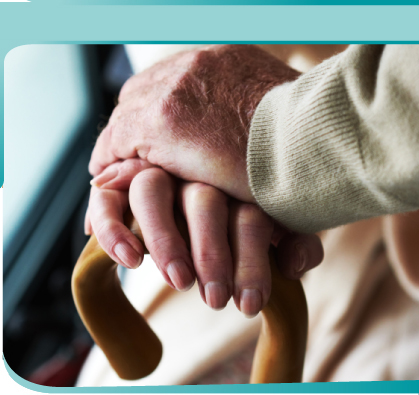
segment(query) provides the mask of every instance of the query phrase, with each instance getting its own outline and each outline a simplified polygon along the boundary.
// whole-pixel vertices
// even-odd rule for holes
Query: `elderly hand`
[[[271,286],[267,252],[272,241],[277,247],[281,270],[290,278],[299,278],[303,273],[321,262],[323,255],[322,246],[317,236],[295,235],[283,229],[257,207],[249,186],[246,169],[246,150],[251,119],[256,107],[266,92],[275,86],[297,78],[299,73],[257,47],[246,45],[226,45],[209,47],[179,54],[131,78],[124,86],[120,94],[119,103],[96,144],[89,167],[91,174],[95,175],[86,223],[87,234],[93,230],[105,251],[120,264],[133,268],[139,265],[143,256],[142,246],[123,224],[123,212],[129,204],[143,232],[146,246],[169,285],[179,290],[189,289],[197,278],[203,300],[214,309],[224,308],[232,294],[238,308],[247,315],[256,315],[268,301]],[[191,240],[190,254],[174,223],[173,206],[176,201],[187,221]]]
[[[253,114],[262,97],[273,87],[297,78],[299,73],[261,49],[251,45],[221,45],[202,48],[188,52],[178,54],[129,79],[121,91],[118,104],[111,117],[108,125],[99,137],[91,158],[89,169],[92,175],[97,176],[107,167],[118,160],[138,157],[162,168],[171,174],[183,180],[201,182],[215,187],[233,197],[245,202],[255,202],[250,190],[246,168],[246,153],[249,130]]]
[[[212,308],[219,309],[224,307],[232,295],[238,309],[248,316],[256,315],[268,301],[271,289],[270,272],[268,252],[271,243],[277,246],[277,256],[281,271],[289,278],[296,279],[321,262],[324,253],[318,236],[292,234],[283,229],[255,205],[231,199],[214,187],[200,183],[176,182],[174,178],[161,169],[152,167],[146,162],[138,158],[112,164],[102,175],[104,183],[101,188],[93,186],[86,223],[86,233],[94,232],[101,246],[115,261],[129,268],[135,268],[141,263],[144,251],[140,243],[123,223],[123,215],[129,204],[142,229],[146,246],[168,284],[179,290],[188,290],[197,278],[202,299]],[[186,245],[176,228],[172,212],[176,203],[187,220],[191,242],[191,253],[187,250]]]

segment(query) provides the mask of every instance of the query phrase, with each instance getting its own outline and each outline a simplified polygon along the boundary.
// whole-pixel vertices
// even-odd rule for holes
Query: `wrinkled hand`
[[[129,268],[137,267],[142,261],[144,252],[141,243],[123,224],[123,215],[129,204],[142,230],[146,246],[168,284],[179,290],[188,290],[197,278],[202,299],[213,309],[222,309],[232,295],[238,309],[248,316],[256,315],[268,301],[271,290],[271,283],[268,251],[271,243],[277,246],[277,255],[281,270],[288,278],[296,279],[321,262],[324,255],[320,241],[316,235],[296,235],[285,231],[255,205],[231,199],[214,187],[200,183],[180,182],[161,169],[152,166],[145,161],[137,158],[115,163],[103,172],[100,179],[101,188],[93,186],[86,221],[86,233],[94,232],[101,246],[115,261]],[[191,242],[191,254],[188,250],[175,225],[173,212],[176,203],[187,220]]]
[[[250,123],[254,112],[261,99],[272,87],[297,78],[299,73],[261,49],[251,45],[220,45],[178,54],[129,79],[123,87],[119,97],[119,103],[113,112],[108,125],[99,137],[93,153],[89,168],[92,175],[97,176],[111,164],[119,160],[138,157],[162,168],[180,179],[201,182],[213,186],[233,197],[244,202],[255,202],[250,190],[246,169],[246,153]]]
[[[238,308],[247,315],[257,314],[268,301],[271,286],[267,252],[271,243],[276,244],[282,271],[290,278],[298,278],[306,271],[320,263],[323,253],[320,241],[316,236],[297,235],[287,232],[255,206],[248,182],[246,167],[246,152],[251,119],[256,108],[262,98],[272,87],[297,78],[299,73],[257,47],[246,45],[226,45],[209,47],[179,54],[158,64],[128,80],[121,91],[118,104],[96,144],[89,167],[91,174],[95,175],[86,222],[87,233],[93,230],[105,251],[120,264],[129,267],[137,267],[143,258],[143,247],[123,224],[123,213],[129,204],[143,232],[146,246],[169,285],[179,290],[188,290],[197,277],[202,298],[212,308],[219,309],[224,307],[232,295]],[[187,221],[191,238],[190,254],[174,223],[173,206],[176,201]]]

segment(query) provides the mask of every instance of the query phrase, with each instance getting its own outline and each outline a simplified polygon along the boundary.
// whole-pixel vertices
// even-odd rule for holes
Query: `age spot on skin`
[[[280,61],[258,47],[250,45],[226,45],[224,46],[214,46],[200,51],[195,58],[191,66],[180,78],[177,86],[168,97],[163,106],[163,113],[174,138],[185,142],[189,145],[204,148],[220,154],[229,153],[235,160],[246,157],[247,144],[251,120],[257,106],[262,98],[270,89],[287,81],[293,80],[300,76],[298,72],[287,67]]]

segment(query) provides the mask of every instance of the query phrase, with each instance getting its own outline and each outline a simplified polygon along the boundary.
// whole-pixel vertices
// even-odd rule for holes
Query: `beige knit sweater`
[[[353,45],[342,53],[326,61],[300,77],[297,81],[277,87],[266,94],[256,110],[252,123],[248,148],[248,170],[252,191],[258,202],[265,211],[283,224],[294,230],[309,233],[380,215],[411,211],[419,209],[419,45]]]
[[[304,285],[309,307],[309,338],[305,364],[304,381],[402,380],[419,379],[417,364],[419,353],[419,285],[418,246],[419,212],[360,222],[321,233],[326,257],[321,265],[305,275]],[[197,287],[186,293],[176,293],[149,316],[149,322],[163,342],[165,351],[161,365],[153,374],[137,382],[125,381],[118,378],[97,346],[91,352],[78,381],[78,386],[190,384],[224,360],[233,356],[259,333],[260,317],[250,320],[243,318],[231,301],[225,310],[217,313],[203,306]],[[126,274],[124,288],[128,297],[139,311],[145,311],[166,284],[148,255],[141,267]],[[324,111],[319,113],[327,125],[299,128],[295,131],[310,144],[300,149],[302,154],[312,149],[323,151],[313,143],[308,131],[318,131],[317,141],[327,142],[329,151],[333,148],[332,143],[345,133],[352,134],[360,131],[333,129]],[[136,45],[128,48],[130,59],[136,71],[140,71],[162,56],[175,50],[174,46]],[[382,54],[383,47],[355,47],[330,61],[335,66],[324,64],[310,73],[309,81],[317,75],[320,90],[322,78],[332,80],[330,70],[341,67],[334,63],[349,56],[350,51],[357,53],[364,51]],[[258,164],[282,166],[278,158],[269,158],[272,143],[267,139],[260,153],[261,161],[255,154],[251,159]],[[316,216],[308,217],[317,222],[325,216],[328,225],[333,214],[312,195]],[[282,189],[282,185],[273,184],[267,194],[271,193],[271,199],[289,192],[302,199],[306,196],[296,188]],[[307,182],[307,190],[313,192],[317,189],[322,200],[326,188],[319,187],[318,178],[300,177],[293,182]],[[257,110],[275,114],[275,108],[285,113],[281,105],[291,106],[283,102],[263,104]],[[343,162],[350,171],[351,165],[340,145],[334,163]],[[327,160],[308,155],[304,159],[312,166],[326,166]],[[355,204],[342,196],[342,205],[348,213]],[[329,198],[339,214],[338,194],[334,198],[328,193]],[[295,94],[290,85],[279,89],[291,97]],[[334,181],[331,172],[321,175],[325,182]],[[418,48],[404,48],[409,55],[418,54]],[[418,87],[417,75],[407,87]],[[289,169],[299,160],[290,156]],[[264,129],[259,128],[259,141],[266,134]],[[276,139],[275,127],[266,130]],[[330,140],[320,136],[322,131],[330,134]],[[355,152],[348,150],[347,154],[358,160]],[[257,153],[256,147],[251,145],[249,152]],[[314,104],[310,107],[313,113],[319,107]],[[341,185],[352,182],[342,178]],[[306,74],[297,83],[304,84]],[[295,112],[300,118],[304,121],[304,114]],[[297,211],[291,218],[300,217]],[[189,49],[181,45],[178,50]],[[251,138],[255,139],[255,126]],[[280,144],[274,149],[285,148]],[[331,97],[330,102],[339,102]],[[418,103],[417,97],[411,103]],[[404,118],[398,121],[404,125]]]

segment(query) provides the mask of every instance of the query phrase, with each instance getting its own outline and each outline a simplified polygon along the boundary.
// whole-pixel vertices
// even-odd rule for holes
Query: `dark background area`
[[[74,386],[77,375],[93,343],[76,312],[71,293],[71,274],[78,257],[88,239],[84,234],[84,216],[87,206],[90,187],[87,166],[96,138],[105,125],[115,105],[119,90],[125,81],[132,73],[122,45],[85,45],[83,49],[86,60],[89,86],[94,103],[88,122],[83,126],[75,142],[66,151],[38,200],[33,206],[24,227],[4,255],[3,279],[4,283],[4,351],[4,356],[11,369],[23,378],[39,384],[57,386]],[[27,250],[34,245],[38,248],[44,248],[42,262],[37,267],[36,272],[24,287],[15,284],[16,272],[25,270],[26,265],[31,265],[30,259],[31,254]],[[53,218],[59,216],[64,219],[53,230],[54,242],[47,248],[36,240],[37,235],[51,232],[48,226],[48,218]],[[23,256],[30,257],[21,263]]]

